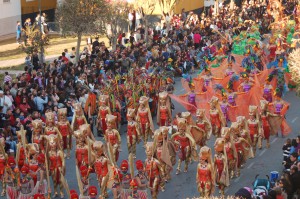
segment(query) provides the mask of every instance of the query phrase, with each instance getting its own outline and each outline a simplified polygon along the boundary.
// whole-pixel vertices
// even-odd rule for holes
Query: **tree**
[[[147,44],[148,42],[148,33],[149,23],[149,19],[153,13],[155,8],[155,6],[158,2],[158,0],[136,0],[135,4],[136,8],[137,9],[141,10],[143,14],[143,19],[145,23],[145,40]]]
[[[125,32],[125,30],[128,26],[127,20],[128,14],[131,8],[129,4],[125,1],[121,0],[110,0],[108,6],[110,10],[109,14],[106,17],[106,25],[107,35],[111,42],[112,49],[115,50],[116,48],[118,34],[121,32]]]
[[[171,16],[173,15],[173,11],[176,4],[178,4],[180,0],[158,0],[161,10],[163,13],[167,13]]]
[[[289,54],[289,69],[292,76],[292,80],[295,82],[296,86],[296,90],[298,95],[300,94],[300,48],[298,48],[294,50]]]
[[[32,25],[34,26],[26,26],[25,29],[22,30],[23,32],[26,36],[25,44],[22,44],[22,50],[27,54],[31,54],[35,51],[40,51],[38,50],[45,48],[43,47],[49,43],[49,40],[46,34],[41,34],[41,33],[39,29],[36,25]]]
[[[73,33],[77,36],[76,59],[77,64],[79,57],[79,53],[82,36],[89,33],[91,34],[96,33],[100,34],[104,33],[104,28],[102,28],[104,23],[97,23],[105,20],[110,10],[108,6],[108,2],[104,0],[64,0],[64,2],[59,5],[57,9],[57,19],[63,32]]]

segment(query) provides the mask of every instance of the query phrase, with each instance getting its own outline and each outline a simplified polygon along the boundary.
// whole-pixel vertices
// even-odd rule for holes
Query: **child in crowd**
[[[285,143],[282,148],[283,152],[283,161],[287,161],[287,158],[288,160],[290,153],[292,144],[291,146],[291,139],[287,139]]]

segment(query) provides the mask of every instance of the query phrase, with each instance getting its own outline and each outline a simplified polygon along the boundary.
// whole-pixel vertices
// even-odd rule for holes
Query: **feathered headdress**
[[[233,90],[233,88],[234,82],[235,82],[239,80],[239,76],[235,74],[233,74],[229,80],[227,85],[227,89],[229,90]]]
[[[215,84],[214,88],[215,90],[219,90],[221,92],[222,96],[226,95],[226,91],[222,85],[220,84]]]

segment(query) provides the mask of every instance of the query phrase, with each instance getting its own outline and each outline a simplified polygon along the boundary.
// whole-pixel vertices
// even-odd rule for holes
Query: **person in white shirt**
[[[134,26],[133,21],[134,17],[131,11],[130,11],[128,15],[129,25],[129,26],[130,31],[133,31],[133,24]]]
[[[138,28],[141,22],[142,16],[142,15],[139,10],[136,10],[135,15],[135,27]]]
[[[7,110],[11,108],[12,106],[12,102],[9,97],[4,96],[4,93],[1,89],[0,91],[0,106],[4,107],[3,108],[2,113],[6,114]]]

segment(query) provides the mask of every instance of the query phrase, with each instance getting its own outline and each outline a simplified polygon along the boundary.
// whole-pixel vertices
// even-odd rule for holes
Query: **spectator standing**
[[[283,161],[287,161],[289,157],[291,149],[291,140],[289,139],[287,139],[285,144],[284,144],[282,149],[283,151]]]
[[[196,31],[193,36],[194,38],[194,43],[195,49],[198,49],[200,47],[201,37],[199,33],[199,31]]]
[[[12,82],[12,77],[10,76],[8,72],[5,72],[4,83],[8,83],[10,86]]]
[[[16,40],[19,45],[21,42],[21,30],[22,30],[20,21],[17,21],[16,30]]]
[[[43,94],[40,92],[39,91],[37,95],[34,99],[34,103],[35,102],[37,109],[39,112],[43,112],[44,108],[44,104],[47,104],[48,102],[48,96],[46,96],[46,98],[45,95],[45,91],[43,91]],[[41,98],[43,97],[46,99]]]
[[[181,14],[181,19],[183,22],[184,24],[187,18],[187,16],[185,12],[185,10],[183,7]]]
[[[132,32],[134,30],[134,26],[133,22],[134,20],[134,16],[131,10],[130,11],[128,15],[129,27],[130,32]]]
[[[3,107],[2,112],[2,113],[6,114],[7,110],[11,108],[12,107],[12,103],[10,99],[11,98],[9,98],[5,96],[3,91],[1,89],[0,91],[0,106]]]

